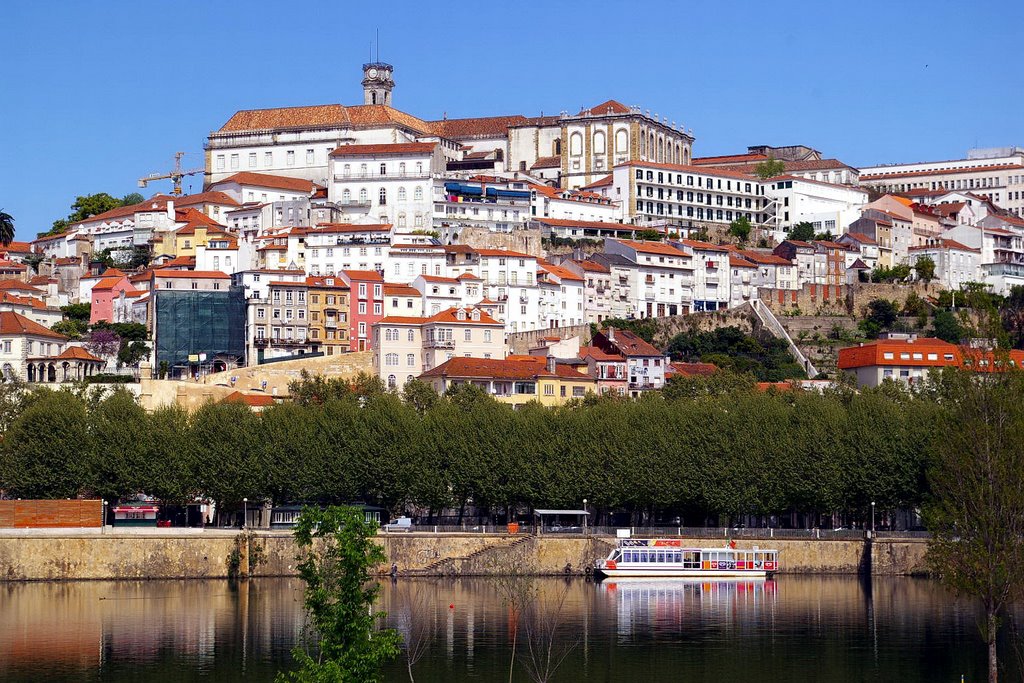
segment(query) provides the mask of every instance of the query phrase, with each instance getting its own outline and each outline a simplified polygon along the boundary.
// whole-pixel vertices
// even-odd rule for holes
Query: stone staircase
[[[495,544],[486,546],[464,556],[442,558],[431,563],[422,568],[401,571],[400,574],[410,576],[445,576],[468,575],[474,574],[473,567],[480,560],[491,554],[495,555],[514,551],[533,540],[533,535],[524,535],[508,544]]]

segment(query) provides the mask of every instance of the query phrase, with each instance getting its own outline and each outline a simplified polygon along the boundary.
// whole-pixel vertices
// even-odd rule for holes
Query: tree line
[[[239,403],[208,403],[191,414],[176,406],[145,412],[128,392],[36,391],[19,397],[9,392],[0,399],[0,486],[8,497],[51,498],[97,495],[112,500],[143,492],[170,504],[206,497],[226,511],[241,506],[242,500],[330,504],[357,501],[381,505],[395,512],[416,508],[426,518],[447,510],[497,519],[533,507],[578,508],[585,497],[597,513],[629,512],[638,522],[679,517],[685,526],[755,515],[862,513],[876,500],[879,510],[919,506],[927,492],[925,474],[933,442],[943,438],[943,402],[927,394],[914,395],[894,387],[857,393],[845,389],[822,394],[791,391],[758,393],[749,378],[720,372],[721,377],[673,380],[666,392],[635,400],[591,397],[556,409],[531,404],[517,411],[468,386],[439,398],[428,386],[413,382],[400,393],[387,393],[375,377],[353,383],[308,377],[292,386],[295,400],[256,413]]]

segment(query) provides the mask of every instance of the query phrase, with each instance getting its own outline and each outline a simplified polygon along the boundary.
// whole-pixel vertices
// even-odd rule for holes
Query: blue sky
[[[118,196],[135,191],[137,177],[169,168],[175,151],[186,150],[188,166],[201,166],[203,138],[239,109],[326,103],[361,104],[360,70],[379,27],[381,59],[395,65],[395,107],[424,118],[571,112],[612,98],[650,110],[693,129],[696,155],[742,152],[749,144],[808,144],[853,165],[961,157],[972,146],[1024,145],[1024,69],[1018,42],[1024,14],[1023,2],[762,2],[446,2],[442,3],[268,2],[57,2],[11,0],[0,3],[4,39],[0,54],[0,207],[15,216],[19,238],[29,239],[66,214],[76,195],[105,191]],[[166,181],[142,192],[170,191]]]

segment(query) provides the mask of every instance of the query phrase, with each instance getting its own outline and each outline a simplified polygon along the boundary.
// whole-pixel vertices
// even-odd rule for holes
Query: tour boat
[[[600,576],[621,578],[625,577],[660,578],[672,577],[689,578],[712,577],[747,578],[765,578],[778,570],[778,551],[773,549],[737,549],[734,542],[725,547],[715,548],[686,548],[679,539],[620,539],[619,544],[606,558],[595,563],[594,572]]]

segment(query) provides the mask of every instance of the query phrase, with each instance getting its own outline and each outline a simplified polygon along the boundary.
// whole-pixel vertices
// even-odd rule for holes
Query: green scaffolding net
[[[244,354],[245,334],[245,300],[242,288],[232,287],[221,291],[176,291],[160,290],[155,293],[153,304],[155,308],[154,329],[157,365],[161,366],[165,361],[170,368],[196,367],[201,363],[210,366],[224,363],[227,367],[241,362]]]

